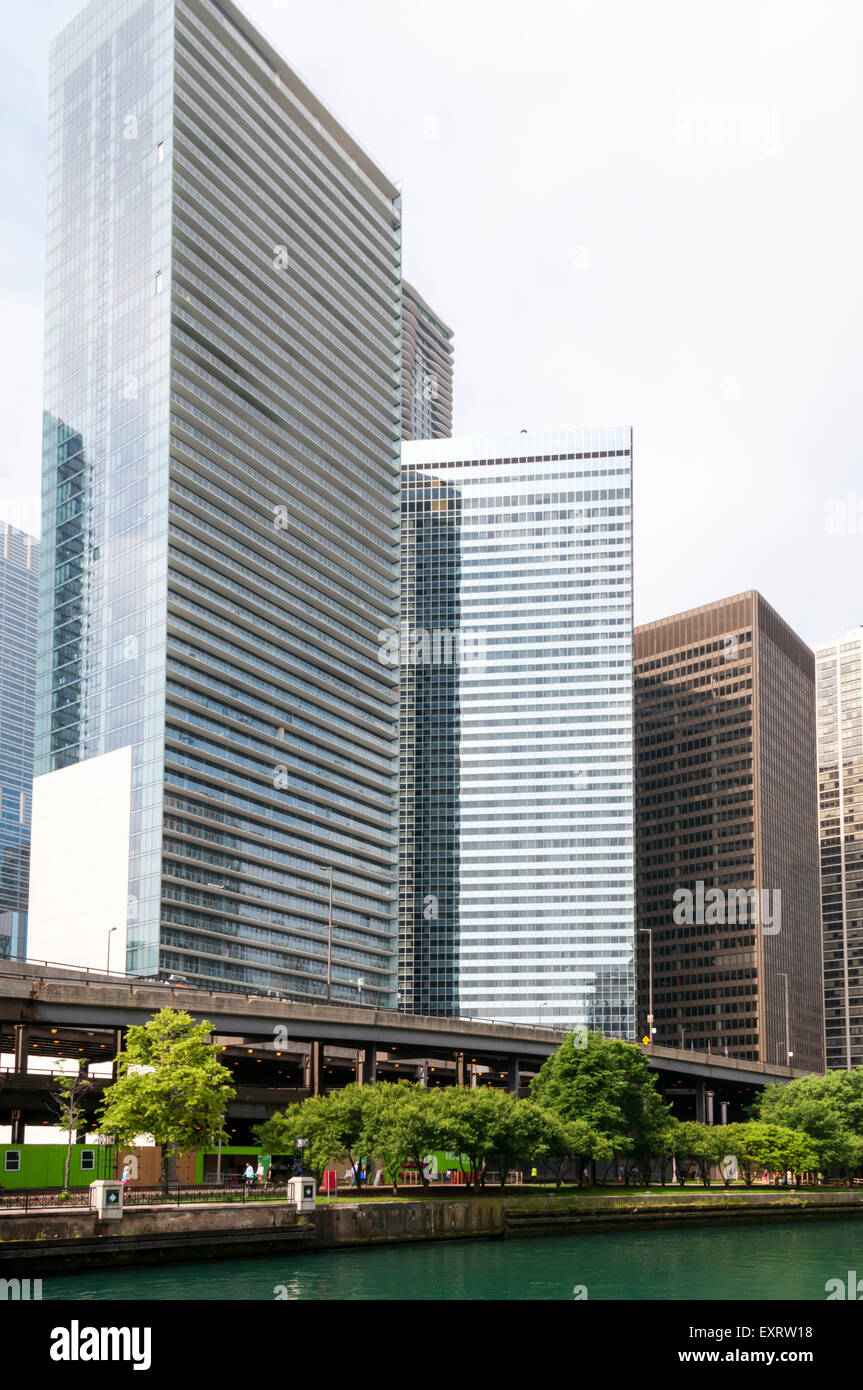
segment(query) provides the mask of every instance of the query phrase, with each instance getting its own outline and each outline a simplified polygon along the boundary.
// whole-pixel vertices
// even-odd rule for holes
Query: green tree
[[[591,1129],[585,1120],[579,1119],[568,1122],[562,1120],[552,1111],[544,1111],[546,1128],[545,1142],[548,1157],[556,1162],[555,1179],[556,1187],[560,1189],[567,1160],[575,1158],[581,1164],[587,1161],[592,1165],[599,1161],[607,1163],[614,1158],[614,1146],[608,1138]]]
[[[71,1074],[57,1075],[54,1082],[54,1088],[50,1098],[51,1104],[58,1116],[62,1129],[67,1132],[67,1148],[64,1166],[64,1191],[68,1191],[70,1179],[71,1151],[76,1133],[84,1124],[88,1117],[81,1104],[84,1094],[93,1086],[86,1076],[87,1064],[84,1059],[77,1059],[77,1071]]]
[[[531,1085],[531,1099],[555,1113],[567,1123],[582,1119],[596,1135],[610,1142],[614,1151],[633,1156],[642,1164],[647,1162],[671,1111],[659,1092],[656,1077],[650,1069],[646,1058],[638,1046],[595,1033],[570,1034],[552,1056],[547,1059]]]
[[[668,1115],[656,1134],[653,1144],[653,1155],[659,1168],[661,1185],[664,1187],[675,1157],[679,1144],[677,1133],[680,1123],[675,1117]]]
[[[464,1088],[451,1087],[438,1093],[438,1114],[442,1147],[458,1154],[460,1167],[465,1176],[467,1188],[484,1183],[484,1163],[487,1156],[509,1151],[515,1098],[512,1094],[491,1088]]]
[[[748,1122],[726,1126],[720,1129],[726,1152],[736,1155],[746,1186],[750,1188],[758,1171],[765,1170],[770,1173],[791,1171],[796,1176],[817,1168],[818,1154],[816,1143],[803,1133],[786,1127],[753,1120]]]
[[[162,1183],[167,1191],[169,1157],[229,1137],[223,1128],[223,1116],[235,1091],[229,1071],[217,1060],[220,1047],[211,1041],[212,1025],[206,1021],[198,1024],[184,1011],[164,1008],[143,1025],[129,1027],[124,1048],[117,1059],[118,1080],[106,1089],[97,1132],[112,1136],[117,1144],[131,1143],[137,1135],[149,1134],[162,1149]]]
[[[398,1175],[406,1160],[411,1159],[418,1169],[423,1187],[428,1186],[423,1165],[427,1154],[435,1148],[439,1131],[438,1104],[439,1092],[430,1092],[427,1088],[404,1080],[394,1083],[378,1082],[370,1088],[363,1110],[363,1144],[369,1152],[382,1158],[391,1177],[393,1188],[397,1192]]]
[[[262,1152],[296,1157],[298,1140],[305,1140],[304,1154],[320,1186],[327,1164],[339,1161],[343,1156],[343,1149],[334,1135],[328,1096],[313,1096],[289,1106],[285,1111],[276,1113],[266,1121],[254,1127],[253,1134]]]
[[[684,1187],[688,1170],[694,1164],[704,1187],[711,1186],[711,1165],[718,1162],[728,1150],[717,1138],[717,1129],[694,1121],[683,1121],[671,1130],[671,1140],[677,1168],[677,1178],[679,1185]],[[721,1131],[724,1135],[728,1127],[721,1127]]]
[[[786,1085],[776,1084],[767,1086],[753,1108],[757,1118],[767,1124],[778,1125],[805,1133],[817,1149],[819,1167],[837,1164],[846,1171],[857,1168],[860,1163],[860,1142],[863,1138],[863,1068],[857,1068],[850,1072],[832,1072],[823,1077],[813,1076],[795,1079]]]
[[[360,1188],[362,1179],[360,1159],[366,1123],[365,1114],[376,1086],[364,1086],[353,1083],[327,1095],[324,1111],[329,1128],[330,1146],[345,1154],[353,1170],[356,1186]]]

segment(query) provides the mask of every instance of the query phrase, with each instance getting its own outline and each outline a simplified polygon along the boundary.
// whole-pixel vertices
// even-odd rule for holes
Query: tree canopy
[[[212,1025],[207,1022],[196,1023],[186,1011],[164,1008],[143,1025],[129,1027],[123,1050],[117,1058],[118,1078],[106,1091],[96,1132],[112,1136],[120,1145],[132,1142],[139,1135],[151,1135],[155,1143],[162,1146],[162,1174],[167,1184],[168,1157],[229,1138],[223,1127],[223,1116],[235,1090],[230,1073],[218,1060],[219,1046],[211,1041]]]

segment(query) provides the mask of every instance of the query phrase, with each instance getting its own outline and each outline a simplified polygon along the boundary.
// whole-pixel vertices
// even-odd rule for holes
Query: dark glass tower
[[[822,907],[827,1068],[849,1068],[863,1066],[863,627],[858,627],[837,640],[816,648]]]
[[[345,1000],[384,1003],[394,998],[397,823],[397,684],[394,672],[378,660],[379,633],[397,614],[401,279],[399,192],[230,0],[93,0],[52,47],[42,582],[36,772],[47,774],[128,746],[133,750],[127,968],[136,973],[179,971],[194,980]]]
[[[28,896],[30,823],[32,794],[39,542],[18,529],[0,521],[0,959],[25,955]]]

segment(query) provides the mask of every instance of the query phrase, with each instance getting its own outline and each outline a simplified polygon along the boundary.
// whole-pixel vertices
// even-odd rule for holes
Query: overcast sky
[[[861,457],[863,179],[861,173],[863,9],[856,0],[712,0],[518,0],[245,0],[245,10],[388,174],[404,183],[404,272],[455,331],[455,433],[631,424],[635,433],[636,618],[640,623],[755,586],[812,645],[863,621],[863,469]],[[5,445],[0,466],[0,517],[33,523],[39,488],[46,95],[48,42],[82,7],[78,0],[42,0],[6,13],[0,126],[7,191],[0,264]]]

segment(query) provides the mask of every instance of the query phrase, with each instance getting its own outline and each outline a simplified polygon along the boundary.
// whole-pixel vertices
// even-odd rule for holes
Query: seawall
[[[863,1193],[816,1192],[809,1194],[751,1193],[705,1194],[694,1191],[686,1193],[592,1197],[588,1195],[508,1198],[479,1195],[463,1200],[386,1201],[319,1203],[314,1215],[298,1216],[293,1207],[278,1203],[239,1207],[201,1206],[130,1208],[119,1222],[98,1221],[94,1211],[49,1210],[0,1216],[0,1277],[23,1277],[98,1266],[158,1264],[194,1260],[446,1240],[570,1234],[608,1230],[648,1229],[793,1220],[849,1219],[863,1216]]]

